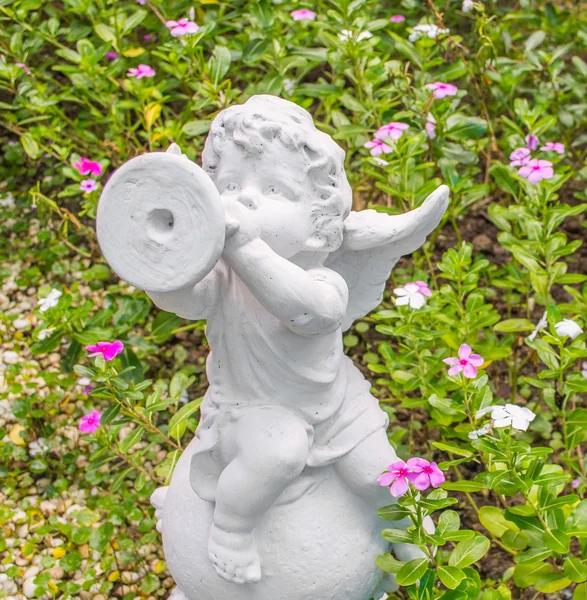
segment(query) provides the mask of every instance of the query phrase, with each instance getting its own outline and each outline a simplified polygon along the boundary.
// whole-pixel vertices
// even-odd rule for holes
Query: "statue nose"
[[[257,193],[253,190],[249,190],[245,189],[241,193],[238,198],[238,200],[242,205],[251,210],[256,210],[259,205],[259,197]]]

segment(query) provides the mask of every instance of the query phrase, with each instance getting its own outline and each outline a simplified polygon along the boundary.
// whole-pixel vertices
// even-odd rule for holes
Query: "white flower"
[[[397,306],[407,305],[411,308],[418,309],[424,306],[426,302],[426,298],[420,291],[420,287],[414,283],[409,283],[401,288],[394,288],[393,293],[399,297],[394,300]]]
[[[5,206],[3,207],[11,208],[15,206],[15,203],[14,198],[11,192],[7,192],[3,197],[0,197],[0,206]]]
[[[492,425],[493,424],[489,423],[479,429],[474,431],[469,432],[468,435],[469,439],[474,440],[475,440],[484,435],[487,435],[492,429]]]
[[[50,327],[42,330],[38,333],[38,340],[43,340],[52,335],[53,331],[54,331],[54,327]]]
[[[433,39],[437,38],[440,34],[447,34],[451,31],[446,28],[441,28],[434,24],[420,24],[412,27],[409,37],[409,41],[414,42],[418,40],[423,37],[427,37]]]
[[[292,95],[295,87],[295,83],[293,79],[287,78],[283,80],[283,86],[284,90],[288,95]]]
[[[473,8],[473,1],[471,0],[463,0],[462,9],[462,11],[466,13],[470,12]]]
[[[352,30],[343,29],[338,36],[340,40],[344,41],[348,41],[353,38],[353,34]],[[364,31],[359,33],[357,37],[357,41],[359,42],[363,40],[371,38],[373,34],[368,31]]]
[[[581,327],[574,321],[569,319],[563,319],[563,320],[555,324],[555,329],[557,334],[562,337],[567,336],[574,340],[579,335],[584,332]]]
[[[40,307],[40,311],[44,312],[57,305],[61,296],[62,296],[62,292],[56,289],[52,289],[50,293],[44,298],[39,299],[38,303],[37,303]]]
[[[37,440],[29,443],[29,454],[33,457],[37,455],[45,454],[49,450],[49,446],[44,438],[40,438]]]
[[[542,316],[535,328],[533,332],[529,335],[527,339],[530,341],[534,340],[538,333],[542,330],[547,327],[548,323],[547,318],[547,312],[545,311]]]
[[[372,158],[375,163],[380,166],[386,166],[390,163],[389,162],[385,160],[378,157],[374,157]]]
[[[492,406],[481,409],[476,413],[475,418],[478,419],[486,414],[491,413],[491,418],[493,421],[493,427],[499,428],[511,426],[515,429],[526,431],[530,423],[535,419],[536,415],[530,409],[507,403],[505,407],[501,406]]]
[[[29,326],[30,326],[30,324],[29,320],[25,318],[20,318],[22,319],[16,319],[13,323],[13,325],[15,329],[23,329]]]
[[[581,372],[583,376],[583,377],[587,379],[587,362],[583,362],[581,368]]]
[[[93,382],[87,377],[82,377],[77,381],[77,385],[85,387],[91,384]]]

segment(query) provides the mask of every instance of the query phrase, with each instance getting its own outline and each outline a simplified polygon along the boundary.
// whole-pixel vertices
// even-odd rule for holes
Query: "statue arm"
[[[165,311],[174,313],[183,318],[192,320],[207,319],[215,311],[219,296],[221,284],[221,277],[216,266],[208,275],[194,286],[169,292],[146,292],[157,307]]]
[[[341,276],[326,268],[311,269],[307,271],[275,253],[263,240],[256,238],[239,247],[225,251],[224,255],[230,266],[261,304],[272,314],[283,322],[285,326],[293,332],[302,335],[315,335],[331,333],[340,327],[346,311],[348,292],[346,284]]]

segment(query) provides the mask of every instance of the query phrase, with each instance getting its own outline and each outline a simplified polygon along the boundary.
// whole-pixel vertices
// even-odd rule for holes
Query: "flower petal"
[[[462,344],[459,349],[458,354],[459,359],[463,360],[468,359],[468,358],[471,354],[472,350],[470,346],[467,344]]]
[[[390,488],[390,493],[395,497],[399,497],[404,495],[407,491],[409,486],[406,478],[402,476],[398,476],[396,480]]]

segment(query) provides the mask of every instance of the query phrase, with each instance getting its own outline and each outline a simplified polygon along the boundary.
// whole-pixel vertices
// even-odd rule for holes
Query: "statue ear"
[[[343,237],[343,221],[341,216],[325,214],[315,214],[315,230],[312,236],[306,242],[307,249],[310,251],[321,251],[332,252],[339,248],[342,243]]]

